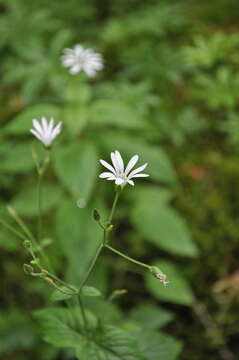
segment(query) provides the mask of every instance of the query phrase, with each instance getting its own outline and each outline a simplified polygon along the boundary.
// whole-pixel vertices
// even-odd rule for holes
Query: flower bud
[[[34,265],[39,265],[40,261],[39,258],[35,258],[35,259],[30,261],[31,264]]]
[[[154,277],[158,279],[162,283],[166,286],[169,282],[167,279],[167,277],[158,267],[154,266],[152,266],[150,270]]]
[[[98,222],[99,220],[100,222],[100,215],[97,209],[94,209],[93,212],[93,216],[94,220]]]
[[[27,264],[23,264],[23,268],[24,272],[28,275],[31,275],[34,271],[31,265]]]
[[[32,246],[30,241],[29,240],[25,240],[23,243],[24,247],[27,248],[31,248],[31,246]]]
[[[112,230],[114,226],[113,224],[108,224],[106,228],[106,229],[108,232],[112,231]]]

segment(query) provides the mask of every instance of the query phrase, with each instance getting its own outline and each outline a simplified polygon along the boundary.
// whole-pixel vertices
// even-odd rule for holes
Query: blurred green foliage
[[[239,127],[238,107],[239,91],[239,39],[238,18],[239,6],[237,0],[204,1],[170,0],[150,1],[134,0],[109,1],[86,0],[50,1],[0,0],[1,61],[0,114],[0,162],[1,166],[0,183],[1,202],[0,213],[7,219],[4,207],[9,202],[35,232],[37,219],[36,196],[36,173],[31,155],[33,139],[29,132],[32,118],[53,117],[64,124],[64,129],[52,151],[52,165],[45,182],[43,191],[44,237],[42,245],[48,253],[58,274],[78,286],[100,241],[101,233],[92,218],[92,209],[96,207],[104,218],[113,198],[113,185],[98,179],[100,158],[108,159],[110,151],[118,149],[126,160],[137,153],[143,162],[148,162],[149,180],[139,180],[134,188],[126,187],[117,210],[112,242],[119,250],[126,251],[137,258],[159,266],[168,276],[170,284],[165,288],[149,274],[137,273],[138,269],[104,251],[88,284],[99,288],[104,297],[90,296],[85,302],[94,332],[96,314],[105,324],[94,346],[87,344],[87,351],[80,346],[75,349],[79,359],[96,359],[103,343],[106,348],[118,343],[124,344],[124,350],[114,349],[120,359],[174,360],[179,359],[237,359],[238,347],[238,267],[237,258],[239,230],[237,217],[239,201],[236,189],[239,178],[238,155]],[[20,241],[0,227],[0,268],[1,272],[0,315],[0,356],[4,359],[74,359],[74,354],[67,348],[82,340],[82,333],[73,329],[68,308],[40,310],[51,304],[57,297],[45,284],[24,274],[22,266],[27,260],[25,250]],[[83,73],[73,77],[61,66],[60,57],[64,48],[74,46],[77,42],[103,53],[106,68],[93,79],[88,79]],[[105,300],[115,289],[127,289],[128,293],[107,304]],[[47,341],[64,349],[60,351],[42,341],[36,319],[45,324],[42,330]],[[126,350],[136,343],[140,344],[133,352]],[[102,353],[100,359],[112,359],[108,353]],[[37,151],[41,152],[41,145],[35,144]]]

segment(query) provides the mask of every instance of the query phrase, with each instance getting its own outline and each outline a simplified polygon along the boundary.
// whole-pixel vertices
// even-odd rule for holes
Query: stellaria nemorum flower
[[[61,58],[63,67],[69,67],[70,74],[74,75],[82,71],[86,73],[86,75],[92,77],[96,75],[96,72],[103,69],[103,59],[101,54],[95,52],[89,48],[84,48],[82,45],[76,44],[73,49],[67,48],[63,50],[64,54]]]
[[[45,117],[41,117],[41,122],[36,119],[32,119],[33,124],[33,128],[29,130],[33,135],[43,143],[46,147],[50,147],[53,141],[57,135],[61,132],[62,122],[59,122],[54,128],[54,120],[52,117],[49,122],[49,124]]]
[[[115,181],[115,184],[120,186],[123,187],[128,183],[133,186],[135,182],[131,179],[134,178],[147,177],[150,175],[143,173],[139,173],[142,171],[146,168],[147,164],[147,163],[133,170],[132,169],[138,161],[139,157],[138,155],[134,155],[130,160],[127,165],[125,169],[124,164],[124,163],[119,151],[116,150],[115,152],[111,152],[111,158],[113,166],[111,165],[107,162],[103,160],[100,160],[100,163],[109,170],[111,171],[109,172],[104,172],[99,175],[100,178],[104,178],[108,180],[112,180]]]

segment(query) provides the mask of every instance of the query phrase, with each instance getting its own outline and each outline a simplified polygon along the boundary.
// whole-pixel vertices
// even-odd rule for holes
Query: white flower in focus
[[[69,73],[73,75],[77,74],[81,71],[84,71],[89,77],[95,76],[96,72],[103,69],[103,59],[101,54],[95,52],[91,49],[87,49],[80,45],[76,45],[72,50],[68,48],[64,49],[64,54],[61,58],[63,67],[70,67]]]
[[[132,178],[146,177],[150,175],[139,172],[143,171],[146,167],[147,163],[139,167],[132,171],[131,171],[137,162],[139,158],[139,156],[138,155],[134,155],[130,160],[127,165],[125,169],[124,167],[124,163],[119,151],[114,151],[116,152],[111,152],[111,158],[113,166],[103,160],[100,160],[100,163],[107,168],[111,172],[104,172],[99,175],[100,178],[106,178],[107,180],[111,180],[115,181],[115,184],[124,187],[128,182],[130,185],[134,185],[134,180],[133,182]]]
[[[59,122],[54,128],[54,120],[52,117],[49,122],[49,124],[45,117],[41,117],[41,122],[36,119],[32,119],[33,125],[33,129],[30,129],[30,132],[38,139],[47,147],[50,147],[52,143],[55,138],[61,131],[62,122]]]

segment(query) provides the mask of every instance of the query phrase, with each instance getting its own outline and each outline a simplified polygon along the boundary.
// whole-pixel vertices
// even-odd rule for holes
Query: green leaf
[[[71,297],[75,295],[72,295],[72,292],[70,293],[68,288],[64,286],[61,287],[62,291],[58,290],[59,289],[54,290],[54,291],[51,295],[50,299],[53,303],[54,302],[65,300],[71,298],[73,298]]]
[[[171,337],[158,332],[157,333],[147,329],[140,329],[133,332],[133,334],[138,343],[139,348],[141,352],[145,357],[145,359],[150,360],[161,360],[159,359],[168,360],[176,360],[182,349],[182,343],[176,340]]]
[[[103,325],[97,326],[97,322],[94,316],[90,313],[86,312],[87,323],[88,327],[88,333],[85,332],[81,313],[79,308],[72,308],[71,310],[63,308],[51,308],[37,311],[35,315],[39,322],[44,340],[49,343],[58,347],[72,347],[76,349],[77,357],[82,360],[100,360],[104,359],[111,360],[145,360],[145,358],[138,352],[135,340],[131,336],[131,335],[115,327]]]
[[[42,104],[40,105],[35,105],[22,111],[22,112],[13,119],[11,121],[4,129],[4,131],[8,134],[16,135],[29,134],[29,131],[32,126],[32,119],[34,118],[39,119],[43,116],[47,118],[53,117],[57,123],[59,119],[59,109],[57,106],[48,104]]]
[[[1,335],[0,340],[0,355],[4,358],[8,358],[7,353],[10,357],[13,352],[15,352],[28,349],[29,350],[33,348],[37,344],[38,340],[37,332],[35,328],[35,325],[31,318],[30,314],[23,312],[22,308],[12,307],[12,306],[7,309],[1,310],[0,313],[0,331]]]
[[[13,173],[26,173],[34,168],[34,164],[31,153],[31,149],[29,145],[30,144],[16,144],[4,143],[0,145],[0,154],[1,170],[2,172]]]
[[[148,329],[152,330],[157,329],[162,327],[174,319],[174,314],[158,306],[156,306],[152,304],[140,304],[131,311],[129,315],[129,319],[134,321],[139,325],[143,325],[144,329]]]
[[[191,238],[190,233],[184,220],[173,208],[166,203],[167,195],[156,187],[150,187],[145,187],[140,191],[135,191],[135,203],[132,209],[131,218],[138,231],[149,241],[161,248],[171,253],[186,256],[197,256],[197,249]]]
[[[75,144],[69,145],[65,148],[63,147],[59,149],[55,153],[54,160],[55,170],[57,175],[59,179],[72,195],[76,199],[82,200],[82,202],[86,202],[91,194],[96,179],[98,167],[98,161],[97,150],[94,145],[88,142],[83,142],[83,141],[79,144]]]
[[[81,292],[83,296],[92,297],[97,297],[102,296],[101,292],[96,288],[91,286],[84,286],[81,291]]]
[[[88,121],[88,112],[86,106],[81,104],[73,104],[65,106],[61,114],[64,125],[67,129],[68,130],[70,135],[74,136],[78,134],[83,130],[86,125]]]
[[[170,262],[164,261],[157,261],[153,264],[160,268],[167,277],[170,283],[166,286],[162,286],[157,278],[156,280],[149,272],[146,276],[146,283],[148,288],[151,293],[155,298],[169,302],[188,306],[192,305],[194,301],[194,297],[190,287],[187,281],[183,276],[179,268]]]
[[[84,208],[80,208],[70,199],[64,199],[61,203],[56,212],[56,234],[59,240],[60,245],[69,262],[67,273],[69,277],[68,280],[76,285],[80,285],[86,271],[100,244],[102,233],[98,225],[92,217],[92,210],[95,206],[90,203]],[[98,209],[102,207],[97,205]]]
[[[40,324],[40,327],[43,335],[43,339],[47,342],[58,347],[76,347],[79,343],[83,341],[82,333],[75,331],[76,323],[76,318],[77,316],[78,325],[82,332],[83,325],[83,321],[81,313],[78,309],[72,309],[72,312],[67,309],[58,307],[60,308],[49,308],[42,310],[36,312],[35,315]]]
[[[142,353],[138,351],[136,344],[133,338],[127,333],[115,327],[111,326],[102,326],[92,335],[92,341],[86,341],[83,345],[78,348],[76,353],[79,360],[105,360],[103,359],[112,360],[146,360]]]
[[[141,128],[141,129],[145,127],[145,123],[143,118],[139,114],[135,115],[135,109],[127,104],[126,102],[120,100],[108,99],[101,99],[103,100],[98,100],[93,104],[91,108],[91,112],[90,116],[92,120],[91,121],[94,125],[98,125],[102,126],[107,125],[112,125],[116,127],[130,129],[136,129]]]
[[[30,217],[35,217],[38,213],[37,187],[35,186],[24,188],[24,189],[12,199],[10,203],[13,208],[19,213],[19,215]],[[49,183],[45,183],[42,187],[42,198],[41,202],[42,214],[48,211],[56,205],[60,199],[62,195],[62,189],[56,185],[54,185]]]
[[[103,148],[107,153],[108,157],[110,157],[110,152],[114,150],[119,150],[125,160],[125,162],[129,160],[133,155],[138,154],[140,157],[139,165],[146,162],[149,164],[145,172],[148,173],[153,180],[167,182],[171,183],[176,181],[175,173],[170,160],[168,156],[164,150],[158,146],[154,146],[147,143],[140,139],[135,136],[126,135],[125,133],[119,133],[121,132],[113,133],[108,131],[106,136],[102,136],[99,134],[97,139],[100,143]]]

